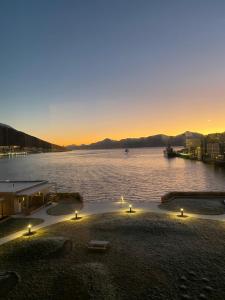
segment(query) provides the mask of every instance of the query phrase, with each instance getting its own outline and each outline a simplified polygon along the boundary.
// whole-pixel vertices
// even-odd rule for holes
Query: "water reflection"
[[[24,157],[17,157],[9,159],[5,158],[0,160],[0,180],[12,179],[25,180],[45,179],[57,183],[58,190],[65,191],[78,191],[83,195],[86,201],[117,201],[122,195],[129,200],[151,201],[158,200],[162,194],[168,191],[175,190],[183,191],[186,190],[224,190],[225,176],[225,169],[211,165],[196,161],[185,160],[180,158],[168,159],[164,158],[162,154],[163,148],[144,148],[140,149],[131,149],[130,153],[125,155],[123,149],[109,150],[102,150],[78,151],[62,153],[37,154]]]

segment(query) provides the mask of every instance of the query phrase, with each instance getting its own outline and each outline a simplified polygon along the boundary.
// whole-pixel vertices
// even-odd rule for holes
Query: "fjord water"
[[[130,201],[156,201],[160,199],[161,195],[169,191],[210,191],[208,190],[223,191],[225,188],[225,169],[202,163],[198,161],[192,161],[179,158],[168,159],[164,157],[162,148],[141,148],[137,149],[131,149],[129,153],[125,154],[123,149],[105,150],[87,150],[58,153],[35,154],[22,157],[0,159],[0,180],[32,180],[41,179],[56,183],[58,191],[80,192],[83,196],[85,201],[117,201],[122,195]]]

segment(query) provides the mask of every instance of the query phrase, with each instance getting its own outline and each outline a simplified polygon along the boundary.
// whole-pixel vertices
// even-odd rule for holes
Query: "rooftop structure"
[[[36,209],[41,206],[45,204],[47,200],[47,195],[49,194],[50,190],[53,185],[46,181],[41,180],[33,181],[13,181],[7,180],[5,181],[0,181],[0,208],[1,206],[0,213],[0,218],[14,214],[20,213],[29,214]]]
[[[44,189],[49,188],[53,185],[51,184],[49,184],[48,181],[39,180],[37,181],[13,181],[7,180],[5,181],[0,181],[0,193],[13,193],[19,195],[31,195]]]

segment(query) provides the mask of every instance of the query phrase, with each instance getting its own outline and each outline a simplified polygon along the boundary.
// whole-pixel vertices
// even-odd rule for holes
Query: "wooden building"
[[[0,219],[6,216],[10,216],[10,215],[23,213],[25,214],[29,214],[33,211],[42,206],[46,203],[47,195],[52,187],[52,184],[48,183],[48,181],[11,181],[0,181]]]

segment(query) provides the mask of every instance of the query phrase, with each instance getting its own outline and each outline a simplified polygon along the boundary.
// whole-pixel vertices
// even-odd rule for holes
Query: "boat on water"
[[[164,151],[164,156],[168,158],[173,158],[177,156],[176,152],[174,150],[171,146],[172,145],[168,145]]]

